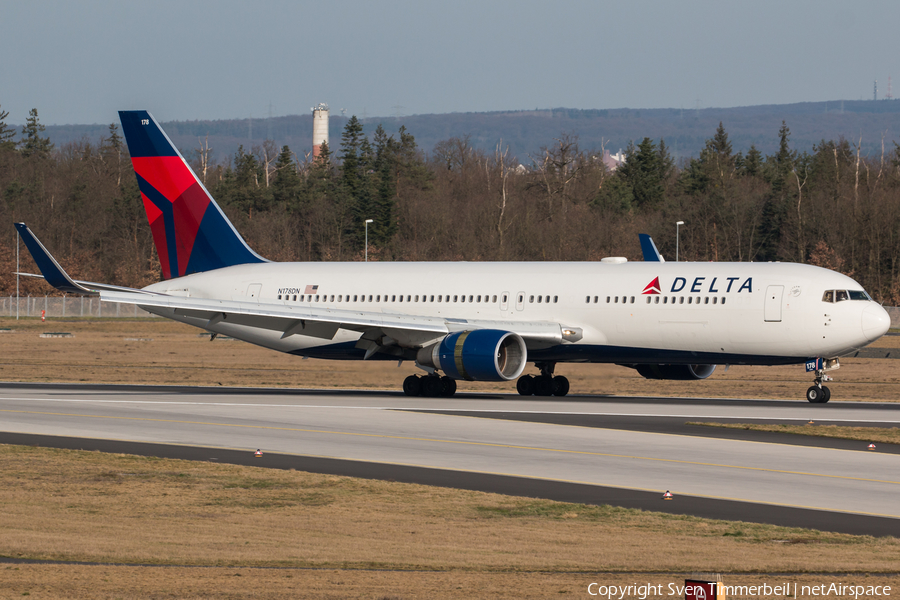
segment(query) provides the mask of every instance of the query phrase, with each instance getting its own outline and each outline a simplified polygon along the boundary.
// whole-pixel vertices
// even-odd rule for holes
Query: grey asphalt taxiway
[[[719,429],[686,424],[693,421],[724,421],[900,426],[900,405],[840,402],[812,406],[806,402],[573,396],[556,400],[500,394],[462,394],[450,399],[410,398],[396,393],[132,386],[89,386],[41,384],[0,384],[0,442],[86,449],[296,469],[429,484],[588,503],[601,503],[709,517],[761,522],[863,534],[900,536],[900,447],[881,444],[871,452],[866,443]],[[671,502],[660,499],[667,489],[676,496]]]

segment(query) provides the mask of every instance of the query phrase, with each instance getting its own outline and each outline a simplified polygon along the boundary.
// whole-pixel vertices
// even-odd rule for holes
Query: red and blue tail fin
[[[119,115],[162,269],[164,279],[172,278],[241,264],[267,262],[246,244],[150,113],[146,111],[120,111]]]

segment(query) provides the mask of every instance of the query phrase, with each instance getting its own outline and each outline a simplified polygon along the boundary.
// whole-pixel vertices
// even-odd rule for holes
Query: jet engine
[[[645,364],[634,366],[640,375],[648,379],[671,380],[694,380],[705,379],[712,375],[717,365],[695,365]]]
[[[501,330],[479,329],[470,331],[456,332],[448,335],[435,344],[420,349],[417,354],[417,362],[421,365],[441,370],[450,378],[474,381],[507,381],[515,379],[520,376],[526,366],[527,354],[525,342],[518,334]]]

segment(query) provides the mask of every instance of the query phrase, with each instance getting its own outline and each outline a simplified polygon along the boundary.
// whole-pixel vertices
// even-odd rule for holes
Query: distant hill
[[[520,162],[528,164],[531,157],[539,155],[542,146],[552,145],[562,133],[577,135],[582,149],[599,149],[603,146],[613,152],[625,148],[630,140],[663,138],[677,158],[697,155],[707,139],[712,137],[719,122],[723,122],[736,151],[746,152],[752,143],[765,154],[774,152],[778,142],[778,131],[783,119],[791,130],[791,147],[800,151],[811,151],[814,144],[843,137],[855,144],[861,139],[863,154],[874,155],[880,154],[883,138],[887,153],[900,141],[900,100],[838,101],[726,108],[688,109],[618,109],[598,110],[558,109],[478,113],[457,113],[368,118],[364,120],[366,132],[371,133],[380,122],[389,133],[395,133],[403,124],[415,137],[420,147],[430,154],[437,142],[451,138],[468,136],[472,146],[492,152],[501,139]],[[208,137],[214,160],[221,161],[234,155],[241,143],[247,150],[270,136],[279,147],[286,144],[300,156],[309,151],[312,143],[312,116],[308,114],[251,120],[179,121],[161,123],[170,137],[187,157],[199,147],[199,139]],[[83,138],[95,141],[107,133],[107,125],[47,126],[47,134],[58,147]],[[332,149],[337,150],[347,118],[331,115],[330,138]]]

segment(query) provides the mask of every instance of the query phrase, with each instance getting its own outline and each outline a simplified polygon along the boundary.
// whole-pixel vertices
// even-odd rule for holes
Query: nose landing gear
[[[814,385],[808,388],[806,395],[806,399],[811,403],[826,403],[830,400],[831,394],[830,389],[822,384],[833,379],[825,373],[840,367],[839,359],[835,358],[833,359],[819,359],[807,363],[807,370],[815,373]]]

